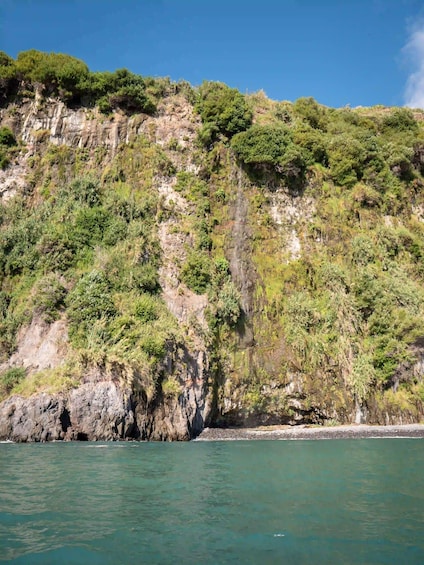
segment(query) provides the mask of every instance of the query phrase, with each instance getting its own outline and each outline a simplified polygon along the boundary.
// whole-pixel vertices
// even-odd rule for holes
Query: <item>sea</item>
[[[350,439],[279,441],[196,441],[185,443],[94,443],[0,444],[0,562],[29,565],[180,564],[308,564],[372,564],[411,565],[424,563],[424,439]]]

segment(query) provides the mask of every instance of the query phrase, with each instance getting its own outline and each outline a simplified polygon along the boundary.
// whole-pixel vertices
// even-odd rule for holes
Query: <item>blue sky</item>
[[[35,49],[68,53],[84,60],[92,70],[113,70],[124,67],[142,75],[168,76],[175,80],[184,79],[196,85],[205,80],[220,80],[244,93],[263,89],[269,97],[279,100],[293,100],[302,96],[312,96],[321,103],[334,107],[383,104],[424,106],[424,5],[422,0],[0,0],[0,49],[15,57],[20,50]]]

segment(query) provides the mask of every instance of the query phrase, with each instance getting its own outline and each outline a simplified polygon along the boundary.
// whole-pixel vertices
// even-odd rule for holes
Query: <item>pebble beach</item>
[[[220,441],[243,440],[309,440],[330,439],[371,438],[424,438],[424,424],[410,424],[406,425],[354,425],[332,426],[275,426],[255,428],[205,428],[195,441]]]

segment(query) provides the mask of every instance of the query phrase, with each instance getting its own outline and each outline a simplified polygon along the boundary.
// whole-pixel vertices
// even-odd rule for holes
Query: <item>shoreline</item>
[[[358,424],[356,425],[325,426],[309,427],[305,425],[295,426],[276,426],[253,428],[205,428],[194,441],[223,441],[246,440],[309,440],[332,439],[360,439],[383,438],[424,438],[424,424],[386,425],[374,425]]]

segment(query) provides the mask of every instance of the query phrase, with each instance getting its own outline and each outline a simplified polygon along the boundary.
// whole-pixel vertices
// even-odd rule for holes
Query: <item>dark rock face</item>
[[[114,440],[132,437],[134,426],[134,416],[128,392],[119,388],[112,382],[106,382],[84,384],[78,388],[70,391],[67,400],[67,407],[69,415],[70,426],[66,433],[67,439],[94,440]]]
[[[30,441],[44,441],[65,439],[65,432],[62,424],[61,417],[65,409],[65,403],[63,397],[42,393],[34,397],[30,400],[16,396],[10,397],[0,405],[0,439],[23,442]]]
[[[204,427],[203,413],[206,407],[203,394],[199,391],[186,391],[177,398],[161,399],[155,404],[150,404],[141,396],[136,398],[129,389],[123,389],[112,381],[104,381],[95,383],[86,383],[67,393],[53,394],[41,393],[29,398],[12,396],[0,404],[0,440],[11,440],[17,442],[33,442],[63,440],[78,440],[83,441],[136,439],[145,440],[187,440],[198,435]],[[202,397],[204,402],[197,403]]]

